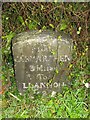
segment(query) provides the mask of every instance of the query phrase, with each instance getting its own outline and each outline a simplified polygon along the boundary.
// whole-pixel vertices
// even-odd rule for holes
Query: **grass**
[[[3,103],[3,117],[6,118],[60,118],[87,118],[88,116],[88,109],[87,90],[84,88],[77,89],[73,90],[70,88],[63,88],[65,89],[63,93],[62,94],[60,93],[56,94],[56,96],[52,97],[50,95],[46,97],[47,96],[38,95],[40,94],[36,95],[30,96],[30,94],[26,94],[23,96],[13,94],[9,92],[7,94],[7,100],[4,100]]]
[[[50,94],[47,96],[43,96],[40,94],[35,94],[33,90],[32,92],[32,89],[28,89],[24,95],[20,95],[17,90],[16,88],[15,81],[12,83],[11,89],[10,86],[8,91],[3,94],[2,99],[3,97],[2,104],[3,108],[2,109],[3,112],[2,117],[5,118],[89,118],[89,100],[90,96],[88,95],[89,89],[85,87],[84,83],[82,82],[85,77],[87,70],[85,69],[82,71],[81,72],[79,68],[81,65],[77,67],[76,65],[73,71],[71,73],[69,77],[72,77],[72,83],[71,87],[63,87],[62,93],[58,93],[52,97],[52,95]],[[81,62],[80,60],[77,62]],[[85,57],[86,59],[85,55],[83,58]],[[13,79],[12,82],[14,79],[13,77]],[[86,82],[88,82],[87,80]]]
[[[88,59],[88,40],[87,42],[89,28],[87,28],[89,22],[86,22],[88,17],[89,3],[75,3],[77,4],[71,3],[17,3],[8,3],[8,2],[3,4],[2,9],[2,30],[3,28],[2,35],[2,60],[3,58],[2,65],[2,92],[0,95],[0,105],[2,105],[2,109],[0,106],[0,110],[2,111],[2,116],[0,116],[0,120],[2,118],[57,118],[85,118],[89,119],[90,118],[89,107],[89,101],[90,97],[89,93],[90,89],[85,86],[85,83],[88,83],[90,80],[89,75],[90,77],[90,67]],[[71,34],[74,41],[73,42],[74,46],[73,47],[73,59],[69,66],[69,70],[70,72],[67,79],[71,80],[71,86],[69,87],[63,87],[63,88],[62,92],[58,93],[52,97],[51,93],[47,96],[43,96],[40,94],[36,94],[29,88],[27,92],[23,95],[20,95],[16,87],[16,81],[15,83],[13,64],[13,60],[11,52],[11,43],[12,39],[16,34],[20,32],[33,30],[34,29],[50,29],[59,31],[61,30],[65,32],[69,32]],[[75,20],[77,22],[72,22],[72,20],[74,21]],[[84,21],[84,25],[83,23],[82,21]]]

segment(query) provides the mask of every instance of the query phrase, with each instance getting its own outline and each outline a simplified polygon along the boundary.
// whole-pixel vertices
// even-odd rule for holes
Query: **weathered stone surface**
[[[68,69],[67,71],[66,69],[71,59],[72,43],[72,39],[67,35],[63,33],[59,33],[51,31],[47,30],[49,31],[44,31],[42,32],[38,31],[26,32],[19,34],[12,40],[12,46],[14,61],[15,70],[15,74],[18,90],[22,93],[27,89],[28,85],[33,84],[35,88],[41,91],[45,92],[46,91],[50,92],[53,91],[60,91],[62,87],[63,86],[68,84],[69,82],[67,78]],[[60,64],[61,63],[63,64]]]

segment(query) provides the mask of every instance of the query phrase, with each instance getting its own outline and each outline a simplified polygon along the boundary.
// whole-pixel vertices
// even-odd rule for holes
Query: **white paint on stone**
[[[40,32],[36,31],[30,31],[32,32],[28,32],[22,33],[16,36],[16,37],[13,41],[13,46],[12,46],[15,66],[15,70],[16,80],[18,84],[17,85],[21,93],[25,88],[26,90],[29,84],[33,84],[36,88],[41,90],[44,89],[44,91],[48,89],[52,89],[54,92],[53,88],[57,90],[59,89],[60,91],[61,86],[63,86],[66,84],[64,83],[68,83],[67,80],[64,82],[65,70],[63,74],[62,75],[62,70],[67,67],[68,63],[69,62],[70,62],[72,58],[71,55],[72,45],[71,38],[66,35],[60,33],[49,31]],[[48,80],[52,79],[52,78],[54,79],[51,84],[48,84]],[[56,74],[55,72],[56,68],[58,69],[59,73],[60,74]],[[61,68],[60,63],[60,61],[64,63]],[[59,35],[60,36],[61,36],[59,40],[57,39]],[[23,90],[22,87],[22,85],[23,86]],[[52,53],[53,50],[53,55]]]

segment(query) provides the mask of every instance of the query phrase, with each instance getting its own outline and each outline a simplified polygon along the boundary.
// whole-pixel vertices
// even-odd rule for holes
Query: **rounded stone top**
[[[53,39],[57,39],[61,41],[67,41],[71,43],[72,43],[72,39],[71,39],[70,35],[63,32],[60,32],[48,30],[41,31],[43,30],[32,30],[34,31],[24,32],[20,33],[15,36],[15,37],[12,41],[13,44],[17,42],[23,42],[27,41],[31,39],[31,41],[34,41],[35,43],[35,39],[38,39],[38,42],[43,42],[43,41],[44,39],[44,41],[48,39],[48,40]],[[42,39],[40,39],[41,37]]]
[[[43,30],[45,31],[38,30],[40,31],[34,30],[34,31],[24,32],[16,35],[16,36],[12,41],[12,50],[14,59],[15,75],[18,88],[21,93],[23,91],[27,89],[26,85],[28,85],[32,84],[41,91],[45,90],[47,91],[51,91],[56,89],[56,91],[59,91],[64,84],[68,84],[70,82],[67,80],[67,76],[68,70],[65,69],[68,68],[68,65],[72,58],[72,39],[69,35],[62,32],[57,32],[49,30]],[[49,80],[53,80],[50,86],[49,84]],[[60,64],[62,61],[62,65]]]

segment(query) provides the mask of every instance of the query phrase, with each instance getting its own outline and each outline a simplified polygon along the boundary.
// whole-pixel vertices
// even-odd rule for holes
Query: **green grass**
[[[88,36],[88,32],[90,28],[88,26],[88,19],[89,3],[35,3],[3,3],[2,10],[2,29],[3,27],[2,37],[2,85],[6,87],[6,88],[3,94],[1,94],[0,99],[0,105],[2,105],[2,109],[0,106],[0,110],[2,111],[2,116],[0,116],[0,120],[2,118],[57,118],[85,118],[89,119],[90,117],[89,107],[90,102],[89,101],[90,97],[89,93],[90,89],[85,87],[85,83],[88,83],[90,80],[89,75],[90,77],[90,67],[88,59],[88,40],[87,42]],[[54,30],[61,31],[61,30],[67,33],[70,33],[74,41],[73,42],[74,46],[73,49],[73,57],[72,61],[69,66],[69,73],[68,78],[71,82],[71,87],[63,87],[63,88],[62,92],[58,93],[53,97],[51,95],[45,96],[40,95],[42,94],[35,94],[30,88],[23,96],[18,93],[16,86],[14,75],[13,64],[13,60],[11,52],[11,43],[12,39],[16,34],[25,31],[29,31],[34,29],[38,29],[36,30],[45,29],[50,29]],[[7,86],[10,81],[11,85],[12,86]]]
[[[26,94],[23,96],[13,94],[13,96],[9,91],[7,94],[7,100],[6,98],[3,102],[3,117],[6,118],[60,118],[87,118],[88,116],[89,111],[88,110],[88,102],[89,102],[87,98],[87,89],[83,88],[76,89],[72,89],[67,87],[68,88],[64,88],[62,95],[61,93],[56,94],[56,96],[52,97],[50,96],[52,95],[47,96],[37,95],[30,96],[30,94]]]

